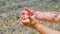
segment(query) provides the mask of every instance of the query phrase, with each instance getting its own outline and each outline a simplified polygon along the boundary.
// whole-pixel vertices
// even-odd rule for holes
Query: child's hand
[[[20,20],[22,25],[26,26],[30,26],[30,21],[31,23],[30,16],[34,15],[33,14],[30,9],[26,8],[25,9],[25,10],[19,13],[21,14]]]
[[[20,12],[21,15],[20,20],[22,25],[26,26],[30,26],[36,23],[37,22],[33,22],[35,21],[35,16],[32,10],[31,10],[27,8],[25,8],[25,11]]]

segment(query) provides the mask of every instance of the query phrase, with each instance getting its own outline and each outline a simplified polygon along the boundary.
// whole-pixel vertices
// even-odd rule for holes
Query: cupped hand
[[[27,8],[25,8],[25,10],[19,13],[21,14],[20,20],[22,25],[25,26],[30,26],[35,24],[39,21],[35,19],[36,14],[35,16],[34,11]]]

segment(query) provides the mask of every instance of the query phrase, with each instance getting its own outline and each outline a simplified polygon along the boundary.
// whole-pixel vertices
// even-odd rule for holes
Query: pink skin
[[[39,16],[36,16],[36,20],[37,19],[41,21],[49,22],[52,23],[56,23],[56,24],[60,22],[60,12],[40,12],[36,14]]]
[[[27,26],[30,21],[28,17],[28,15],[22,15],[20,18],[20,19],[22,23],[22,25],[26,26],[26,24]]]
[[[56,18],[55,23],[56,21],[59,21],[60,15],[59,14],[57,16],[55,14],[57,14],[57,12],[55,13],[55,12],[46,12],[46,13],[45,12],[40,12],[40,16],[39,16],[39,13],[33,13],[33,11],[30,10],[31,9],[25,8],[25,11],[23,11],[20,13],[21,14],[20,20],[23,26],[24,25],[24,26],[31,26],[31,23],[33,27],[34,27],[37,31],[40,32],[41,34],[60,34],[60,32],[46,27],[44,25],[39,24],[39,20],[43,21],[52,22],[52,19],[54,23],[53,17],[54,17],[54,19]],[[47,14],[51,16],[46,16],[47,13],[50,13],[50,14]],[[41,14],[43,14],[42,16]],[[36,14],[38,14],[36,15]],[[32,19],[32,21],[31,20]],[[44,13],[45,13],[45,14]],[[52,14],[53,14],[53,15]],[[43,16],[43,17],[42,17]],[[44,16],[45,16],[45,17]],[[56,16],[56,17],[55,17]],[[48,17],[49,17],[49,18]],[[47,31],[48,30],[48,31]]]
[[[31,19],[30,20],[31,16],[36,15],[34,16],[37,20],[42,21],[53,23],[60,23],[60,12],[34,12],[33,10],[29,10],[31,9],[25,7],[25,10],[19,13],[22,15],[22,18],[28,20],[30,23]],[[22,20],[22,19],[21,18],[21,20]]]
[[[33,15],[33,11],[32,11],[29,9],[25,7],[25,11],[20,12],[21,16],[20,19],[22,23],[22,25],[27,26],[29,23],[30,25],[30,20],[31,22],[30,17],[31,16]]]

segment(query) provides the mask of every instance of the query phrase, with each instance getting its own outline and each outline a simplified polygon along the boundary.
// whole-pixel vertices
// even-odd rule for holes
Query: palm
[[[31,18],[29,17],[33,16],[33,11],[29,10],[31,9],[25,8],[25,11],[20,12],[21,15],[20,20],[22,23],[22,25],[26,26],[30,26],[31,24]]]

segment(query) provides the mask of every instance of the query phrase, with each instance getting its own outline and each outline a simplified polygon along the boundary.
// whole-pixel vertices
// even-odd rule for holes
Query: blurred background
[[[38,34],[40,33],[35,30],[35,29],[27,27],[21,25],[19,21],[20,13],[19,15],[20,11],[22,11],[24,7],[29,7],[31,9],[38,11],[45,11],[43,12],[52,11],[50,12],[54,11],[57,12],[55,11],[59,12],[60,10],[60,0],[0,0],[0,34]],[[41,22],[43,23],[40,23],[52,29],[54,29],[60,31],[60,24],[53,24]]]

